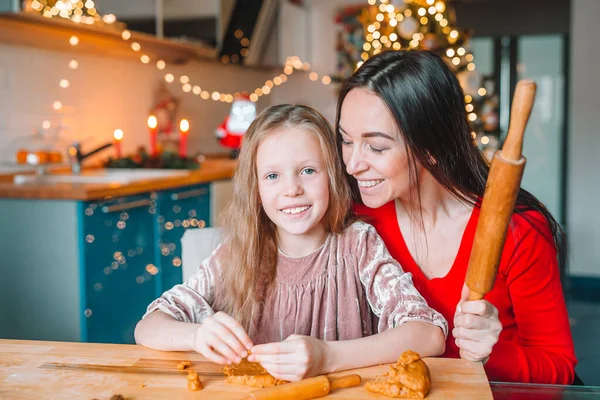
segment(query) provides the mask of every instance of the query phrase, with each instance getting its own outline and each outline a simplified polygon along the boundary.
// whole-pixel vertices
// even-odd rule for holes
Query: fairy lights
[[[50,18],[57,17],[69,19],[75,23],[82,23],[87,24],[102,23],[113,26],[117,21],[117,17],[112,14],[100,16],[96,9],[94,0],[88,0],[84,2],[80,0],[61,0],[54,2],[46,0],[33,0],[25,5],[25,11],[41,13],[45,17]],[[309,62],[304,62],[297,56],[287,58],[282,73],[276,75],[257,88],[247,91],[250,95],[250,101],[257,102],[259,98],[270,94],[275,86],[280,86],[288,81],[288,77],[298,70],[308,72],[312,70]],[[243,90],[233,93],[225,93],[214,90],[203,90],[201,86],[193,84],[187,75],[176,76],[171,72],[165,72],[164,78],[167,83],[180,82],[183,93],[191,93],[200,99],[218,102],[230,103]],[[165,71],[169,65],[163,60],[152,60],[150,56],[142,53],[138,58],[140,62],[146,65],[153,63],[158,71]],[[249,53],[250,40],[244,36],[244,32],[238,29],[234,34],[242,46],[241,55],[247,57]],[[325,75],[320,78],[316,72],[312,72],[307,75],[311,81],[327,85],[331,84],[331,78]],[[124,29],[119,37],[125,42],[129,42],[133,36],[130,30]],[[235,63],[239,60],[239,56],[234,54],[230,56],[224,55],[220,61],[227,63],[231,61]],[[132,41],[129,46],[136,53],[143,52],[140,42]],[[70,88],[70,80],[62,77],[59,81],[59,88],[66,89]],[[79,36],[73,35],[68,40],[70,45],[74,47],[80,44]],[[63,110],[63,103],[56,99],[53,103],[53,108],[56,112]],[[79,66],[78,60],[72,58],[68,65],[71,70],[76,70]]]
[[[423,49],[435,51],[443,57],[456,70],[475,71],[476,67],[473,56],[465,45],[467,38],[450,24],[451,16],[444,0],[405,0],[396,7],[387,0],[368,0],[369,5],[361,16],[365,34],[365,42],[362,47],[361,61],[357,62],[356,69],[360,68],[364,61],[386,49]],[[472,103],[473,99],[471,95],[465,95],[467,117],[473,124],[479,118]],[[486,89],[482,87],[477,90],[477,96],[483,97],[487,95]],[[309,79],[314,80],[319,79],[316,75],[310,74]],[[480,143],[484,144],[487,136],[483,136]],[[478,135],[473,131],[474,140]]]
[[[465,40],[458,30],[452,28],[449,23],[449,17],[445,0],[404,0],[403,4],[397,7],[389,3],[389,0],[379,0],[380,6],[376,6],[378,0],[368,0],[369,8],[365,22],[365,42],[361,56],[362,62],[357,63],[356,68],[373,55],[387,49],[399,50],[403,48],[412,49],[433,49],[436,45],[446,48],[445,55],[450,63],[456,67],[463,67],[471,71],[476,70],[472,55],[461,45]],[[439,43],[432,43],[432,41],[439,41]],[[432,38],[435,34],[439,37]]]

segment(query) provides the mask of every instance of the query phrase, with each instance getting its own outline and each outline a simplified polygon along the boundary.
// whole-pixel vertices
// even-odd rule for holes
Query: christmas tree
[[[387,0],[368,0],[368,4],[364,5],[344,8],[338,14],[335,21],[344,27],[338,34],[337,50],[338,54],[338,73],[337,80],[341,81],[349,76],[369,58],[385,50],[402,50],[422,49],[437,53],[454,69],[465,93],[465,104],[468,118],[471,124],[473,138],[482,149],[498,142],[498,99],[494,92],[494,83],[487,78],[487,82],[478,74],[469,43],[471,32],[456,29],[454,10],[443,0],[407,0],[391,2]]]

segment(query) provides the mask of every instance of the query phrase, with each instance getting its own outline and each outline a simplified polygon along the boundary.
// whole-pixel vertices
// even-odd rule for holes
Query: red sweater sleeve
[[[517,326],[517,337],[512,340],[501,340],[495,345],[485,368],[488,374],[493,380],[544,383],[571,384],[574,379],[574,370],[576,361],[566,306],[561,285],[555,247],[545,220],[541,222],[541,214],[528,213],[528,219],[532,220],[543,234],[532,227],[531,223],[518,216],[514,217],[507,241],[514,245],[505,246],[503,259],[509,262],[500,265],[500,273],[505,273],[510,297]]]

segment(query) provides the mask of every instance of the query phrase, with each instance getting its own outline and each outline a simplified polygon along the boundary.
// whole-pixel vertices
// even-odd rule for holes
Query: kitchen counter
[[[123,345],[65,342],[50,342],[0,339],[0,398],[36,399],[43,398],[60,398],[109,399],[112,395],[120,394],[129,399],[160,399],[165,398],[196,399],[240,399],[255,388],[225,383],[219,366],[207,361],[202,355],[192,352],[160,352],[137,345]],[[600,395],[600,387],[492,382],[488,383],[480,363],[473,363],[460,359],[425,358],[432,374],[432,389],[427,399],[493,399],[501,400],[532,398],[540,400],[571,399],[592,399]],[[186,371],[179,371],[176,367],[180,361],[192,361],[191,370],[198,372],[205,387],[201,392],[191,392],[186,389]],[[351,399],[387,399],[382,396],[368,393],[363,387],[335,390],[326,398]],[[387,364],[333,374],[339,376],[354,373],[361,375],[363,383],[388,369]]]
[[[86,201],[138,194],[153,191],[165,190],[185,186],[189,186],[214,181],[231,179],[237,162],[229,159],[208,159],[201,164],[200,169],[190,171],[186,174],[164,178],[152,178],[124,183],[113,182],[109,183],[36,183],[14,184],[12,175],[0,176],[0,198],[45,199],[74,200]]]
[[[240,399],[256,388],[225,383],[221,367],[210,362],[200,354],[193,352],[160,352],[137,345],[128,345],[10,340],[0,340],[0,398],[34,399],[47,398],[108,399],[117,393],[128,399],[162,399],[166,398],[191,399]],[[432,387],[427,399],[492,399],[492,392],[481,364],[459,359],[425,358],[432,375]],[[334,390],[327,398],[368,400],[385,397],[367,392],[362,385],[358,387]],[[203,391],[193,392],[187,390],[187,371],[176,370],[180,361],[191,361],[192,365],[189,369],[197,371],[204,386]],[[332,374],[338,376],[356,373],[362,377],[363,383],[388,370],[387,364]]]

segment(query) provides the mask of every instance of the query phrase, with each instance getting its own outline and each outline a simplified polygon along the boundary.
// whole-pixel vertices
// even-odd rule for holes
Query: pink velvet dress
[[[355,222],[340,234],[329,234],[325,242],[320,248],[305,256],[294,258],[279,252],[274,286],[268,293],[261,315],[254,318],[248,333],[254,344],[282,341],[292,334],[311,336],[323,340],[346,340],[360,338],[391,329],[409,321],[421,321],[440,327],[447,337],[447,322],[441,314],[429,307],[412,283],[412,274],[404,272],[400,265],[389,254],[382,240],[373,227],[363,222]],[[199,323],[219,310],[213,309],[214,289],[219,280],[219,247],[199,267],[195,275],[182,284],[173,287],[149,305],[144,317],[158,310],[182,322]]]

